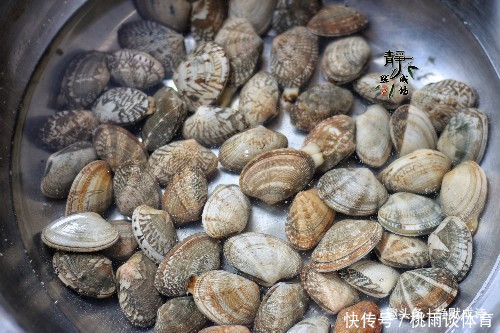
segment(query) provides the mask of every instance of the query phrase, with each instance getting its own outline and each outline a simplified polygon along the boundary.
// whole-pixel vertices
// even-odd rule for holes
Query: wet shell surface
[[[429,253],[427,244],[419,238],[403,236],[384,231],[382,238],[375,248],[375,252],[379,260],[385,265],[398,268],[419,268],[429,265]]]
[[[375,303],[368,301],[363,301],[346,308],[339,312],[332,333],[378,333],[382,332],[382,326],[383,320],[381,317],[381,310]],[[348,318],[367,318],[364,320],[360,320],[357,328]]]
[[[180,297],[169,300],[158,309],[158,313],[154,330],[155,333],[195,333],[205,326],[207,319],[197,308],[194,300],[190,297]]]
[[[381,239],[383,230],[380,224],[367,220],[351,220],[347,219],[335,223],[328,231],[313,252],[311,256],[311,261],[314,268],[320,272],[326,272],[335,271],[351,265],[370,252],[377,244]]]
[[[132,217],[132,225],[134,235],[144,255],[157,264],[160,264],[170,249],[174,247],[177,242],[176,232],[172,221],[169,215],[164,211],[155,209],[146,205],[140,205],[134,211]]]
[[[119,237],[117,241],[110,247],[103,251],[103,254],[110,259],[115,260],[124,261],[131,257],[136,250],[138,246],[137,242],[134,236],[132,226],[130,221],[124,220],[117,220],[108,222],[118,231]]]
[[[311,88],[299,95],[296,103],[290,111],[290,115],[292,124],[302,131],[309,131],[322,121],[333,116],[347,114],[350,112],[354,101],[352,93],[348,90],[334,85],[330,83],[325,82]]]
[[[359,77],[366,68],[371,54],[371,50],[370,46],[363,37],[355,36],[356,37],[351,37],[340,39],[329,44],[325,50],[323,56],[321,63],[322,70],[327,80],[336,84],[344,84],[350,82]]]
[[[219,269],[220,263],[221,248],[218,241],[211,238],[205,233],[197,233],[188,237],[173,247],[167,254],[157,270],[155,278],[155,285],[159,292],[170,297],[185,296],[187,292],[187,284],[190,277],[205,272]]]
[[[112,262],[101,254],[70,253],[56,252],[53,258],[53,265],[55,272],[60,280],[68,287],[80,294],[88,297],[105,298],[114,294],[116,289],[114,275],[112,266]]]
[[[425,318],[429,312],[439,312],[446,308],[452,303],[456,296],[458,291],[458,284],[453,276],[448,270],[440,268],[422,268],[402,273],[395,288],[389,299],[390,306],[405,318],[409,319],[416,309],[420,310]]]
[[[300,192],[296,195],[290,207],[285,226],[285,231],[288,239],[292,245],[299,250],[307,250],[312,248],[317,245],[324,235],[332,225],[335,215],[335,211],[326,205],[320,198],[316,189],[311,189],[306,191]]]
[[[250,1],[246,0],[229,0],[229,18],[245,18],[251,23],[258,35],[261,35],[267,31],[271,24],[274,10],[277,0],[254,0]]]
[[[268,129],[261,125],[258,126],[233,136],[224,142],[219,152],[219,157],[221,165],[225,168],[232,171],[239,172],[244,168],[246,164],[254,158],[261,154],[276,149],[288,147],[288,141],[285,135]]]
[[[328,37],[349,35],[363,29],[368,24],[368,20],[365,15],[353,8],[342,5],[329,5],[324,7],[311,19],[307,25],[307,28],[316,35]]]
[[[440,201],[443,212],[445,216],[455,216],[461,218],[467,225],[474,234],[478,225],[478,219],[485,205],[488,189],[488,184],[486,176],[483,170],[476,162],[466,160],[446,174],[443,179],[440,195]]]
[[[309,298],[301,285],[297,283],[293,284],[285,283],[278,283],[269,289],[263,298],[256,316],[254,324],[254,333],[285,332],[298,321],[302,318],[307,310]]]
[[[428,149],[420,149],[396,159],[379,174],[379,178],[389,191],[402,192],[409,192],[419,194],[425,194],[432,193],[440,189],[442,179],[451,167],[451,162],[448,157],[440,152]]]
[[[195,40],[198,42],[208,41],[212,41],[223,24],[228,14],[228,3],[224,0],[198,0],[193,2],[191,16],[191,31]]]
[[[303,320],[296,324],[286,332],[289,333],[329,333],[330,327],[330,320],[325,316],[313,316],[315,317],[310,317]]]
[[[273,29],[279,34],[296,26],[305,26],[314,15],[319,11],[321,4],[319,0],[277,0],[276,8],[273,15],[272,24]]]
[[[228,263],[248,277],[260,284],[268,287],[273,285],[279,280],[292,278],[300,273],[302,262],[299,254],[283,241],[276,237],[271,235],[253,232],[248,232],[231,237],[224,243],[224,255]]]
[[[257,284],[243,277],[220,270],[212,270],[190,279],[188,289],[193,295],[194,300],[199,310],[209,319],[219,325],[250,325],[254,320],[260,304],[260,292]]]
[[[387,191],[368,168],[338,168],[325,173],[319,180],[317,187],[320,198],[330,207],[336,211],[347,215],[358,216],[368,216],[376,213],[381,206],[387,201],[388,195]]]
[[[158,309],[163,303],[161,296],[155,288],[153,281],[157,266],[140,251],[134,254],[126,263],[119,267],[116,274],[118,293],[118,299],[121,310],[127,319],[136,327],[148,327],[154,324],[156,319]]]
[[[390,99],[388,94],[382,97],[381,89],[374,89],[379,85],[381,85],[380,81],[380,77],[384,73],[371,73],[363,76],[353,83],[353,89],[362,97],[375,104],[379,104],[388,109],[392,110],[398,107],[408,98],[412,97],[413,88],[408,83],[406,86],[409,93],[406,95],[399,94],[399,91],[402,86],[399,80],[389,80],[385,85],[390,88],[394,83],[394,94]]]
[[[61,111],[56,113],[49,117],[43,126],[40,131],[40,138],[45,146],[53,150],[60,150],[80,141],[90,141],[92,138],[92,133],[99,124],[96,116],[94,112],[83,110],[74,110],[70,111]]]
[[[473,249],[472,236],[467,226],[461,219],[454,217],[448,217],[443,222],[428,238],[428,243],[431,263],[433,267],[444,268],[451,272],[459,283],[464,278],[470,269],[473,255]]]
[[[390,117],[386,109],[379,105],[372,105],[367,108],[366,112],[356,118],[355,140],[356,144],[356,152],[361,161],[365,164],[372,167],[379,167],[386,163],[390,155],[392,146],[391,141],[389,123]]]
[[[452,117],[442,133],[437,144],[437,149],[442,152],[450,158],[453,165],[457,165],[466,160],[471,160],[480,163],[484,155],[488,140],[488,117],[478,109],[469,108],[463,109],[458,112]]]
[[[119,235],[115,228],[108,222],[95,213],[91,212],[79,213],[57,219],[44,228],[41,234],[41,238],[44,244],[52,248],[65,251],[78,252],[95,252],[112,246],[118,239]]]
[[[66,203],[65,215],[67,216],[78,212],[94,212],[100,214],[104,213],[111,204],[113,196],[112,193],[112,177],[109,165],[104,161],[98,160],[89,163],[81,170],[75,178],[71,186]]]
[[[205,328],[198,332],[199,333],[250,333],[250,331],[247,327],[239,325],[222,325],[220,326],[213,326]]]
[[[69,194],[71,186],[74,180],[83,167],[98,158],[92,143],[83,141],[84,142],[77,142],[49,156],[46,165],[45,170],[41,184],[41,190],[44,195],[51,198],[64,198]]]
[[[93,107],[93,109],[100,123],[112,123],[122,125],[128,125],[136,123],[154,112],[154,100],[141,91],[133,88],[128,88],[120,87],[110,89],[105,92],[98,98]]]
[[[411,193],[402,192],[391,195],[385,204],[378,210],[378,220],[381,225],[388,230],[394,233],[406,236],[416,236],[425,235],[431,233],[444,219],[441,208],[437,202],[429,198]]]
[[[146,19],[158,22],[174,29],[183,33],[188,28],[191,11],[191,1],[185,0],[165,0],[161,1],[155,0],[135,0],[134,3],[140,15]]]

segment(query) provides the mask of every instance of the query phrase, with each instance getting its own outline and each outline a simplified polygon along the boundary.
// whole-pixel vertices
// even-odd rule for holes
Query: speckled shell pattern
[[[194,38],[197,42],[212,41],[222,26],[228,15],[228,2],[225,0],[197,0],[192,3],[191,22],[191,31]]]
[[[207,322],[207,318],[198,310],[194,301],[191,297],[178,297],[168,301],[159,308],[154,330],[155,333],[161,333],[165,332],[170,333],[197,333],[200,329],[204,327]]]
[[[376,303],[369,301],[362,301],[354,305],[345,308],[338,313],[332,333],[351,333],[354,331],[358,333],[381,333],[383,326],[383,320],[381,317],[381,310]],[[350,326],[349,318],[368,318],[365,325],[360,324],[358,328]]]
[[[261,35],[267,31],[271,24],[274,10],[277,0],[255,0],[251,1],[245,0],[229,0],[229,18],[245,18],[252,24],[257,34]]]
[[[381,89],[373,89],[380,84],[380,76],[384,73],[371,73],[364,75],[353,83],[353,88],[359,95],[372,103],[381,105],[390,110],[396,109],[398,107],[408,98],[412,97],[413,90],[412,86],[408,84],[406,85],[409,92],[408,95],[399,94],[399,90],[402,86],[399,80],[390,80],[385,84],[390,88],[394,83],[394,90],[396,93],[390,99],[387,93],[387,96],[381,96]]]
[[[186,31],[189,25],[189,20],[191,12],[191,1],[185,0],[165,0],[161,1],[155,0],[135,0],[134,3],[139,13],[143,18],[160,23],[181,32]]]
[[[115,220],[109,222],[117,231],[119,235],[118,241],[110,247],[106,249],[102,252],[105,256],[113,260],[121,261],[125,261],[133,255],[136,250],[138,246],[137,242],[133,233],[131,222],[126,220]]]
[[[219,326],[212,326],[205,328],[198,332],[199,333],[250,333],[250,331],[247,327],[240,325],[221,325]]]
[[[288,330],[287,333],[328,333],[330,329],[330,321],[328,317],[322,315],[320,316],[316,316],[307,318],[301,321]]]
[[[418,268],[427,266],[430,263],[428,247],[426,243],[419,238],[403,236],[384,231],[382,238],[375,248],[375,252],[379,260],[385,265],[398,268]]]
[[[319,11],[321,4],[319,0],[277,0],[276,8],[273,14],[272,25],[273,29],[279,34],[296,26],[305,26],[314,15]]]
[[[366,165],[373,167],[379,167],[385,164],[389,157],[392,148],[389,125],[390,115],[382,106],[375,104],[368,107],[365,113],[358,116],[355,120],[356,125],[355,132],[356,153],[362,162]]]
[[[307,25],[307,28],[316,35],[328,37],[341,36],[349,35],[362,29],[369,23],[365,15],[353,8],[342,5],[329,5],[323,7],[314,17],[313,16]]]

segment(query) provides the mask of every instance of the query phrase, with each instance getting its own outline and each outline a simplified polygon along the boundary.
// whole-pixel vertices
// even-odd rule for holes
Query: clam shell
[[[66,203],[65,216],[80,212],[94,212],[100,214],[104,213],[111,204],[112,200],[112,177],[110,167],[105,161],[99,160],[88,163],[75,178],[71,186]]]
[[[115,125],[107,124],[101,124],[95,131],[93,141],[95,149],[100,158],[107,162],[113,171],[115,171],[125,162],[129,160],[135,161],[138,163],[145,163],[148,159],[148,154],[141,142],[139,142],[135,136],[123,128]]]
[[[74,110],[70,111],[61,111],[50,116],[40,130],[40,138],[45,146],[53,150],[60,150],[80,141],[90,141],[92,138],[92,133],[99,123],[96,116],[93,112],[84,110]]]
[[[309,21],[319,10],[321,6],[321,1],[317,0],[277,0],[276,8],[273,14],[272,25],[273,29],[279,34],[296,26],[305,26]]]
[[[176,232],[172,221],[169,215],[164,211],[155,209],[146,205],[140,205],[134,211],[132,217],[132,222],[133,232],[137,242],[142,250],[143,254],[157,264],[160,264],[170,249],[174,247],[177,242]]]
[[[110,259],[115,260],[124,261],[131,257],[136,250],[138,246],[137,242],[134,236],[132,226],[130,221],[124,220],[117,220],[108,222],[118,231],[119,237],[117,241],[110,247],[103,251],[103,254]]]
[[[332,333],[351,333],[354,331],[358,333],[378,333],[382,332],[383,319],[381,315],[381,310],[375,303],[368,301],[363,301],[346,308],[339,312]],[[354,325],[349,318],[366,318],[364,319],[359,319],[359,324]],[[384,326],[388,328],[390,326]]]
[[[76,252],[95,252],[110,247],[117,241],[119,236],[117,231],[112,225],[95,213],[91,212],[79,213],[57,219],[44,228],[41,234],[41,238],[44,244],[52,248],[60,250]]]
[[[204,207],[202,215],[202,221],[205,232],[211,237],[216,238],[222,238],[239,233],[245,229],[251,213],[251,204],[249,200],[241,191],[237,185],[225,185],[219,184],[211,194]]]
[[[441,135],[437,144],[437,149],[446,155],[451,159],[453,165],[457,165],[467,160],[471,160],[480,163],[484,155],[488,139],[488,121],[487,116],[478,109],[470,108],[463,109],[456,113],[450,120]]]
[[[363,29],[368,23],[366,16],[357,10],[343,5],[329,5],[324,7],[314,16],[312,18],[307,25],[307,28],[316,35],[328,37],[349,35]]]
[[[394,83],[394,95],[390,99],[388,93],[385,97],[381,95],[381,89],[374,89],[380,84],[380,77],[384,73],[371,73],[363,76],[353,83],[353,89],[362,97],[375,104],[379,104],[390,110],[395,109],[401,105],[407,98],[412,98],[413,87],[407,83],[406,86],[409,92],[408,95],[399,94],[399,90],[403,85],[397,80],[389,80],[389,82],[384,84],[388,87],[391,87]]]
[[[41,184],[41,190],[44,195],[51,198],[64,198],[69,194],[71,186],[74,180],[83,167],[98,158],[98,157],[91,142],[77,142],[49,156],[47,161],[43,178]]]
[[[363,293],[376,298],[385,298],[395,286],[399,277],[399,273],[394,269],[374,261],[366,260],[361,260],[342,270],[339,273],[341,277],[352,286]]]
[[[191,297],[178,297],[180,298],[175,298],[168,301],[159,308],[156,323],[154,329],[154,333],[195,333],[205,326],[207,320],[205,316],[198,310],[194,301]]]
[[[246,164],[254,158],[263,153],[280,148],[286,148],[288,145],[288,141],[285,135],[268,129],[261,125],[256,127],[235,135],[224,142],[219,152],[219,157],[221,165],[225,168],[232,171],[239,172],[244,168]]]
[[[441,186],[441,182],[445,173],[451,168],[451,162],[448,157],[440,152],[428,149],[420,149],[399,158],[394,161],[389,165],[379,174],[379,178],[388,190],[398,192],[409,192],[419,194],[427,194],[437,191]]]
[[[191,1],[183,0],[164,0],[160,1],[156,0],[135,0],[134,3],[140,15],[146,19],[158,22],[174,29],[183,33],[188,28],[191,11]]]
[[[245,18],[252,24],[257,34],[261,35],[267,31],[272,22],[273,12],[277,2],[277,0],[229,0],[229,18]]]
[[[476,162],[470,161],[465,161],[446,174],[443,178],[440,196],[440,201],[443,212],[445,216],[455,216],[461,218],[467,225],[473,234],[475,233],[478,223],[478,219],[484,207],[488,190],[488,185],[486,176],[483,170]]]
[[[182,134],[185,139],[194,139],[201,144],[208,147],[217,146],[221,145],[225,140],[238,133],[244,130],[247,126],[245,119],[241,113],[237,110],[229,108],[223,108],[208,106],[200,106],[193,115],[188,118],[184,123],[182,131]]]
[[[330,83],[325,82],[311,88],[299,95],[296,103],[290,111],[290,116],[292,124],[301,130],[306,131],[310,131],[323,120],[337,115],[348,114],[352,108],[354,99],[352,93],[346,89],[334,85]]]
[[[300,273],[302,262],[299,254],[284,242],[278,238],[267,234],[252,232],[247,232],[242,234],[231,237],[225,242],[223,251],[226,259],[229,264],[253,280],[262,285],[268,287],[273,285],[279,280],[292,278]]]
[[[429,263],[429,251],[426,243],[420,239],[413,237],[407,237],[384,231],[382,238],[375,248],[375,252],[379,260],[385,265],[398,268],[417,268],[427,266]]]
[[[80,294],[88,297],[105,298],[113,295],[116,289],[115,284],[115,280],[111,261],[102,255],[98,254],[70,253],[55,252],[53,259],[53,267],[58,277],[66,286]]]
[[[211,177],[216,171],[218,163],[218,159],[216,155],[196,142],[195,139],[176,141],[161,147],[153,152],[148,162],[153,173],[157,178],[158,182],[162,185],[168,185],[174,176],[176,174],[190,167],[197,167],[204,173],[206,177]]]
[[[428,84],[414,93],[411,100],[411,105],[415,106],[427,113],[435,128],[439,132],[445,127],[452,116],[458,111],[463,108],[475,107],[477,100],[477,96],[473,89],[466,84],[462,82],[450,79]]]
[[[371,50],[370,46],[363,37],[357,36],[339,39],[333,42],[328,45],[325,50],[322,58],[321,65],[322,70],[326,78],[331,82],[338,84],[344,84],[350,82],[359,77],[366,68],[371,54]]]
[[[300,284],[278,283],[270,288],[263,298],[255,319],[254,328],[254,333],[280,332],[284,332],[294,325],[301,318],[302,318],[307,310],[309,298],[303,288]]]
[[[376,213],[381,206],[387,201],[388,195],[386,190],[369,169],[365,168],[338,168],[325,173],[319,180],[317,187],[320,198],[330,207],[336,211],[347,215],[360,216],[367,216]]]
[[[250,333],[250,331],[247,327],[239,325],[222,325],[220,326],[213,326],[205,328],[198,332],[199,333]]]
[[[155,288],[153,282],[157,266],[140,251],[134,254],[126,263],[119,267],[116,274],[118,293],[118,299],[121,310],[127,319],[136,327],[149,327],[155,323],[158,309],[162,304],[162,297]]]
[[[390,305],[401,316],[408,319],[413,315],[415,309],[420,310],[424,318],[431,312],[440,312],[450,305],[456,297],[458,290],[458,285],[455,279],[447,269],[437,268],[422,268],[402,273],[396,286],[390,297]]]
[[[167,254],[157,270],[155,278],[155,285],[159,292],[170,297],[183,296],[187,294],[187,284],[190,277],[207,271],[219,269],[221,248],[218,241],[211,238],[205,233],[198,233],[190,236],[175,245]]]
[[[394,233],[406,236],[417,236],[429,234],[443,221],[443,216],[441,208],[437,202],[429,198],[411,193],[403,192],[392,194],[385,204],[378,210],[378,220],[381,225],[388,230]]]
[[[311,189],[306,191],[300,192],[296,195],[290,207],[285,226],[285,231],[288,239],[292,245],[299,250],[307,250],[316,246],[331,226],[335,216],[335,211],[326,205],[320,198],[316,189]]]
[[[189,284],[189,289],[199,310],[209,319],[219,325],[249,325],[253,322],[259,307],[260,301],[260,292],[257,284],[243,277],[220,270],[213,270],[191,278]]]
[[[320,315],[322,316],[316,316],[307,318],[301,321],[288,330],[287,333],[329,333],[330,327],[330,321],[327,316]]]
[[[334,272],[324,273],[317,272],[309,263],[303,267],[300,277],[302,285],[310,297],[323,309],[328,313],[335,314],[344,308],[359,302],[360,299],[357,291],[351,286],[339,277],[338,273]]]
[[[467,226],[461,219],[454,217],[448,217],[443,222],[428,238],[428,243],[431,263],[433,267],[444,268],[451,272],[459,283],[464,278],[470,269],[473,255],[473,249],[472,236]]]
[[[355,130],[356,134],[355,138],[356,146],[356,152],[361,161],[365,164],[372,167],[379,167],[386,163],[391,153],[391,141],[389,125],[390,117],[386,109],[379,105],[372,105],[367,108],[366,112],[356,118],[356,126]]]
[[[154,112],[154,99],[148,96],[141,91],[133,88],[128,88],[120,87],[107,90],[101,95],[94,104],[93,109],[100,123],[113,123],[121,125],[128,125],[136,123]]]
[[[194,38],[197,42],[212,41],[215,37],[215,36],[222,26],[228,14],[228,4],[226,0],[198,0],[193,2],[191,16],[191,31]]]

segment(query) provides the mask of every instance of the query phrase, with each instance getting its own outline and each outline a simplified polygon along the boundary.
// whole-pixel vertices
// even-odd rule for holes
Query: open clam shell
[[[427,244],[419,238],[403,236],[384,231],[382,237],[382,238],[375,248],[375,252],[379,260],[385,265],[398,268],[419,268],[429,265],[429,252]]]
[[[287,333],[328,333],[330,329],[330,321],[328,317],[322,315],[320,316],[316,316],[307,318],[301,321],[288,330]]]
[[[229,18],[245,18],[252,24],[257,34],[261,35],[266,32],[271,24],[274,10],[277,0],[229,0]]]
[[[367,108],[366,112],[356,118],[355,140],[356,144],[356,152],[361,161],[365,164],[372,167],[379,167],[386,163],[390,155],[392,146],[391,141],[389,123],[390,117],[386,109],[380,105],[372,105]]]
[[[390,87],[394,86],[394,94],[390,99],[389,94],[383,96],[380,89],[375,89],[380,83],[380,77],[384,73],[371,73],[363,76],[353,83],[354,90],[362,97],[375,104],[379,104],[388,109],[392,110],[398,107],[408,98],[412,98],[413,89],[411,85],[407,84],[406,85],[408,91],[408,95],[399,94],[399,90],[403,87],[399,80],[393,80],[389,79],[385,86]]]
[[[177,298],[171,299],[164,304],[159,308],[155,325],[154,330],[155,333],[161,333],[165,332],[170,333],[195,333],[204,327],[207,322],[207,318],[198,310],[194,301],[191,297],[179,297]]]
[[[313,33],[320,36],[331,37],[349,35],[363,29],[368,24],[368,20],[364,14],[353,8],[342,5],[329,5],[324,7],[307,23],[307,28]]]
[[[273,16],[272,23],[273,29],[279,34],[296,26],[305,26],[309,21],[319,10],[321,6],[321,1],[317,0],[278,0],[276,6]]]
[[[192,3],[191,20],[191,31],[196,42],[210,41],[214,40],[215,36],[222,26],[228,15],[228,2],[225,0],[197,0]]]
[[[165,0],[161,1],[153,0],[135,0],[134,3],[140,15],[146,19],[158,22],[174,29],[180,32],[184,32],[188,28],[191,11],[191,1],[185,0]]]

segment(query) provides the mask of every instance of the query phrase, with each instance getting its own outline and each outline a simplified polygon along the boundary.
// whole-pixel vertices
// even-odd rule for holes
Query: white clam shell
[[[245,18],[250,21],[258,35],[261,35],[267,31],[272,21],[273,13],[277,0],[229,0],[229,18]]]
[[[296,324],[286,332],[289,333],[328,333],[330,329],[330,320],[325,316],[316,316],[314,317],[310,317],[303,320]]]
[[[279,90],[278,84],[274,76],[267,72],[261,71],[253,76],[243,87],[240,94],[239,110],[243,115],[250,126],[262,124],[277,116],[279,112],[278,108]]]
[[[379,167],[385,164],[390,155],[392,146],[391,143],[390,130],[389,123],[390,117],[386,109],[380,105],[376,104],[368,107],[365,113],[359,116],[355,119],[356,125],[356,153],[363,163],[372,167]]]
[[[388,109],[395,109],[404,102],[403,101],[412,96],[413,88],[408,83],[406,86],[409,92],[408,95],[399,94],[399,90],[403,85],[397,80],[389,80],[389,82],[384,84],[390,89],[394,83],[394,94],[390,99],[388,94],[383,96],[381,93],[381,89],[375,89],[380,83],[380,77],[384,73],[371,73],[363,76],[353,83],[353,87],[356,92],[364,98],[373,103],[380,104]]]
[[[415,268],[424,267],[429,264],[429,253],[427,244],[420,238],[403,236],[384,231],[382,237],[382,238],[375,248],[375,252],[379,260],[385,265],[398,268]]]

